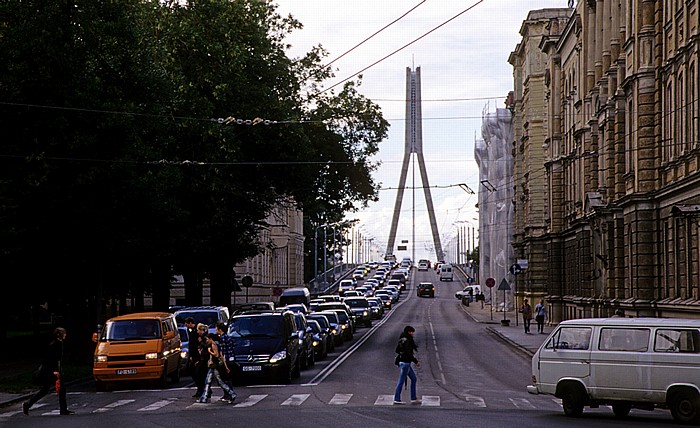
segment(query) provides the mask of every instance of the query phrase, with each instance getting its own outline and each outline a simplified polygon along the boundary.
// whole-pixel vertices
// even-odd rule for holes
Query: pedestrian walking
[[[207,363],[208,370],[205,381],[204,391],[198,400],[201,403],[206,403],[210,402],[212,391],[211,384],[215,378],[220,387],[224,390],[224,395],[228,394],[228,403],[233,403],[236,397],[236,393],[221,379],[221,370],[228,370],[226,362],[221,356],[218,347],[219,336],[216,334],[208,334],[206,338],[206,345],[209,356]]]
[[[227,329],[225,323],[219,321],[216,326],[216,332],[219,337],[218,347],[221,358],[225,363],[226,370],[219,371],[222,379],[232,391],[233,377],[234,372],[231,370],[234,368],[235,360],[234,350],[235,344],[233,338],[225,332]],[[221,399],[222,401],[226,401],[235,399],[235,394],[233,398],[225,390],[224,395]]]
[[[537,324],[538,329],[538,333],[544,334],[544,324],[546,317],[546,307],[544,303],[544,299],[541,299],[539,303],[535,306],[535,317]]]
[[[520,309],[520,311],[522,314],[525,333],[528,334],[530,333],[530,325],[532,318],[533,313],[532,312],[532,308],[529,303],[527,299],[525,299],[523,304]]]
[[[418,403],[416,387],[417,382],[417,378],[412,366],[412,362],[418,367],[420,367],[420,361],[415,358],[414,353],[417,349],[413,336],[416,330],[411,326],[406,326],[400,336],[396,349],[398,355],[397,359],[400,370],[400,374],[395,391],[393,404],[404,404],[401,400],[401,390],[409,377],[411,381],[410,390],[410,395],[411,403]]]
[[[192,397],[197,399],[202,396],[205,386],[205,381],[208,371],[207,362],[209,359],[209,355],[206,343],[206,337],[208,333],[208,326],[202,323],[198,323],[196,328],[197,332],[197,337],[194,346],[190,341],[190,353],[194,352],[198,356],[192,358],[194,362],[193,379],[197,389],[195,393]]]
[[[63,376],[64,372],[64,366],[63,362],[64,352],[64,342],[67,336],[66,330],[62,327],[58,327],[54,330],[52,342],[49,345],[47,353],[40,367],[37,380],[41,385],[41,389],[36,393],[27,401],[23,403],[22,408],[24,414],[28,415],[31,407],[49,392],[50,388],[54,386],[58,395],[60,411],[60,415],[71,415],[75,413],[68,409],[66,397],[66,389]]]

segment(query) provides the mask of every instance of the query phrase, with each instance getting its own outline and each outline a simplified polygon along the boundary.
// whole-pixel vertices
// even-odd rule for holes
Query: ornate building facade
[[[549,9],[531,12],[523,25],[521,46],[538,44],[544,65],[540,85],[539,71],[524,66],[534,53],[518,48],[509,58],[514,67],[516,108],[515,142],[516,161],[515,190],[516,231],[514,245],[517,258],[529,259],[528,271],[516,279],[522,296],[547,298],[551,321],[592,316],[607,316],[619,309],[632,316],[700,317],[700,247],[698,237],[700,218],[700,167],[698,69],[700,43],[697,0],[580,0],[574,9]],[[533,141],[532,117],[540,117],[546,132],[543,138]],[[533,200],[531,194],[542,184],[543,200]],[[524,154],[529,150],[540,151],[542,162]],[[532,183],[535,172],[539,170],[543,183]],[[545,114],[537,115],[540,103],[544,103]],[[542,218],[531,215],[541,208]],[[525,78],[534,71],[535,80]]]

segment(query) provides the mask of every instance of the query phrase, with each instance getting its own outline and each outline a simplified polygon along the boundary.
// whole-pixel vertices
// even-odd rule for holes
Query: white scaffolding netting
[[[501,310],[504,306],[508,309],[513,309],[513,283],[509,268],[514,260],[511,238],[514,230],[514,215],[511,201],[513,197],[513,117],[510,110],[498,108],[495,112],[485,112],[482,122],[482,140],[477,140],[475,146],[475,158],[479,167],[480,183],[478,195],[479,211],[479,270],[480,283],[484,284],[487,278],[493,278],[496,286],[485,292],[487,301],[493,298],[493,308]],[[512,290],[504,292],[496,290],[504,278],[509,284]]]

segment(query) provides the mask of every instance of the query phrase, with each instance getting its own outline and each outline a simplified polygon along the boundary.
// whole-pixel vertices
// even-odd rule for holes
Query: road
[[[372,328],[358,328],[355,339],[307,370],[290,385],[237,385],[238,400],[232,405],[213,401],[209,404],[194,403],[189,378],[164,390],[149,390],[140,385],[130,385],[107,393],[96,393],[92,383],[74,386],[68,396],[69,406],[77,415],[58,417],[56,397],[46,397],[33,408],[29,417],[22,415],[20,404],[0,410],[0,425],[15,426],[131,426],[135,427],[188,426],[278,426],[351,427],[365,426],[398,427],[498,427],[645,426],[654,427],[674,424],[669,414],[663,411],[647,412],[634,410],[627,420],[615,419],[609,408],[587,409],[580,420],[563,417],[559,401],[550,397],[528,395],[525,389],[530,377],[530,362],[527,357],[488,333],[484,326],[471,320],[462,310],[453,294],[462,284],[437,281],[434,271],[414,272],[411,286],[403,293],[401,302],[383,320],[375,322]],[[395,345],[405,324],[416,328],[415,338],[419,348],[416,354],[423,366],[417,368],[419,404],[392,405],[393,393],[399,371],[393,363]],[[415,284],[426,281],[436,284],[436,298],[420,298],[415,295]],[[221,390],[215,387],[214,400],[221,396]],[[405,389],[402,399],[408,402],[409,396]]]

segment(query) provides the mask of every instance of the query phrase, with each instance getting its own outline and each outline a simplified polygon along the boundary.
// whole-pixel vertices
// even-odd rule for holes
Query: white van
[[[442,281],[453,281],[453,269],[451,265],[446,263],[440,266],[439,271],[439,280]]]
[[[532,384],[527,387],[528,393],[553,395],[561,399],[565,415],[576,417],[581,415],[585,406],[611,405],[616,416],[625,418],[632,408],[651,410],[657,407],[670,409],[675,420],[685,423],[700,423],[700,320],[645,318],[607,318],[603,319],[583,319],[564,321],[552,332],[532,358]]]

